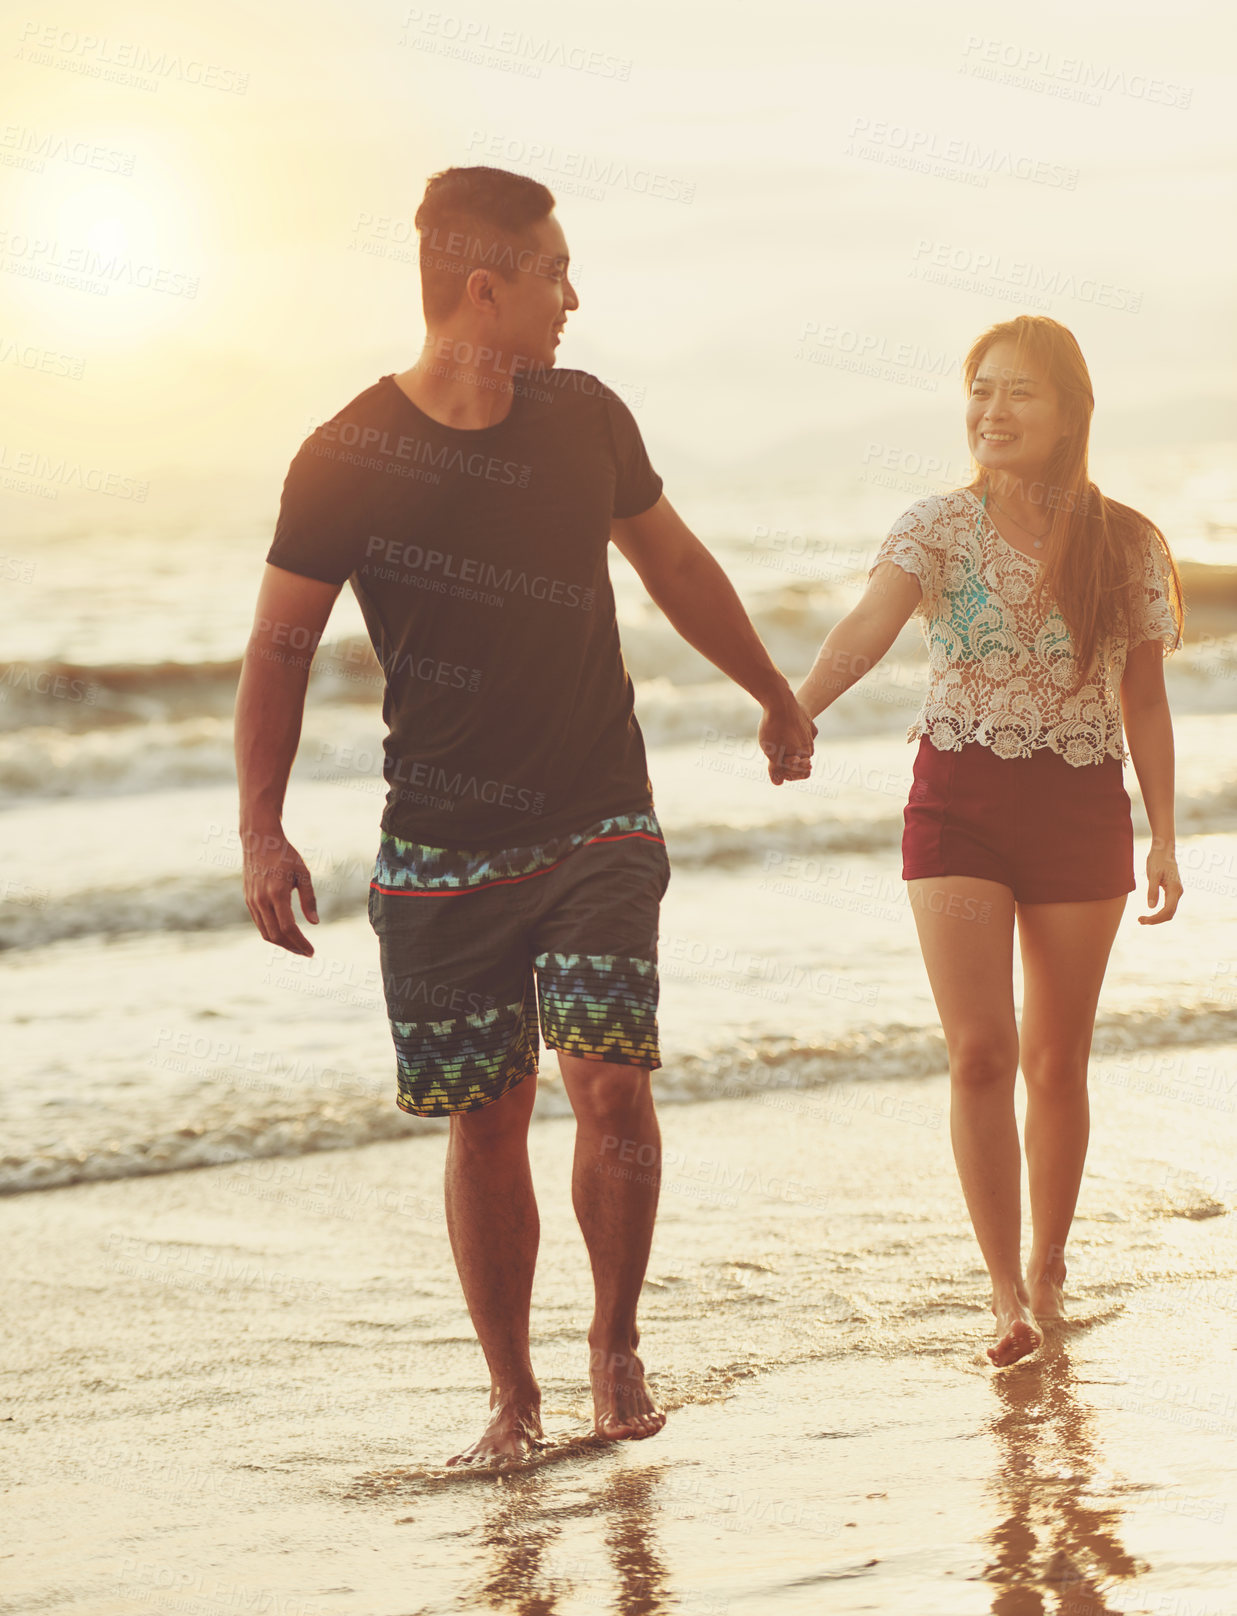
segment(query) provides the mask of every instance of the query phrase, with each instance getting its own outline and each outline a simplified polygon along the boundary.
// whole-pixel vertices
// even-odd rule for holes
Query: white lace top
[[[954,751],[973,739],[1004,758],[1023,757],[1046,745],[1076,766],[1100,762],[1107,755],[1125,759],[1118,691],[1129,647],[1146,639],[1160,639],[1167,648],[1176,644],[1177,631],[1170,604],[1170,575],[1156,536],[1147,528],[1142,591],[1136,593],[1131,637],[1110,635],[1101,649],[1099,678],[1068,694],[1077,676],[1067,625],[1054,603],[1037,614],[1033,599],[1040,563],[1008,544],[996,530],[978,496],[960,489],[918,500],[901,515],[881,545],[872,568],[889,559],[919,580],[923,593],[912,615],[920,618],[929,653],[929,686],[926,699],[907,733],[908,741],[926,735],[937,750]]]

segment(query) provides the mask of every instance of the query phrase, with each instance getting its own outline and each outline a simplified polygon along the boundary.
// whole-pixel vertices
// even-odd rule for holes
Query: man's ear
[[[466,297],[470,303],[477,305],[493,305],[495,301],[494,292],[493,277],[488,269],[478,267],[469,273],[465,286]]]

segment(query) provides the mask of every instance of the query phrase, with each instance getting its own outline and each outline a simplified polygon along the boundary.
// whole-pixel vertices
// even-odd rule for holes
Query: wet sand
[[[57,1189],[4,1200],[5,1553],[0,1611],[116,1616],[139,1612],[278,1612],[282,1616],[396,1616],[479,1609],[528,1613],[788,1612],[1222,1616],[1237,1610],[1237,1378],[1234,1367],[1237,1050],[1194,1045],[1095,1062],[1093,1144],[1071,1250],[1070,1323],[1035,1358],[998,1373],[985,1360],[992,1319],[949,1153],[945,1077],[847,1083],[662,1109],[666,1177],[642,1314],[643,1352],[671,1419],[654,1440],[602,1446],[588,1440],[586,1255],[567,1198],[572,1123],[549,1114],[530,1135],[544,1229],[532,1325],[547,1427],[563,1444],[551,1462],[500,1477],[441,1468],[483,1425],[486,1380],[451,1262],[441,1210],[442,1133],[347,1150]]]

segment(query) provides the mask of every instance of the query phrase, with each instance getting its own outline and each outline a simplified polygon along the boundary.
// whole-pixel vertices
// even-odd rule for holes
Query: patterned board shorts
[[[608,818],[535,846],[496,852],[452,850],[411,843],[383,832],[369,892],[369,920],[379,940],[384,991],[396,1054],[398,1107],[418,1115],[446,1115],[487,1106],[539,1068],[538,1019],[546,1047],[584,1058],[654,1069],[661,1065],[657,1034],[659,906],[670,880],[670,866],[658,817],[651,810]]]

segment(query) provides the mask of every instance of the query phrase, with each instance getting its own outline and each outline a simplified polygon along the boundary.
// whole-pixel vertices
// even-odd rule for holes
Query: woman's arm
[[[1174,776],[1174,738],[1164,679],[1162,645],[1158,639],[1147,639],[1130,649],[1119,689],[1128,750],[1135,769],[1152,835],[1152,847],[1147,859],[1148,904],[1153,910],[1162,891],[1164,904],[1156,913],[1138,916],[1140,924],[1156,924],[1173,918],[1183,891],[1177,867],[1175,849]]]
[[[922,592],[919,580],[892,560],[884,560],[875,568],[860,602],[828,633],[812,668],[797,692],[798,702],[813,719],[884,657],[919,601]]]

